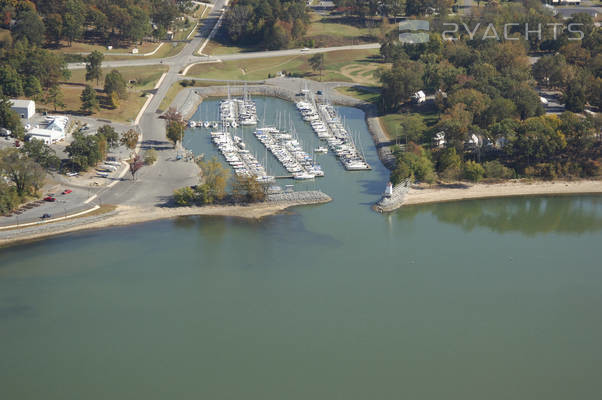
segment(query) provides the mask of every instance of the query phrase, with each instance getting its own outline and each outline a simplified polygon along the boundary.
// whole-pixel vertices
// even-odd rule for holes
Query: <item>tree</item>
[[[575,79],[568,84],[564,94],[563,95],[563,99],[567,110],[578,113],[583,111],[585,107],[586,100],[586,96],[585,89],[582,84],[579,80]]]
[[[19,117],[17,113],[12,110],[12,104],[10,100],[7,96],[3,95],[0,89],[0,127],[3,127],[11,131],[14,137],[23,138],[24,130]]]
[[[322,53],[318,53],[313,56],[308,60],[311,67],[314,72],[319,70],[320,72],[320,82],[322,78],[322,72],[324,64],[324,54]]]
[[[202,182],[207,185],[211,199],[220,200],[225,196],[229,174],[229,170],[222,165],[216,157],[212,157],[210,160],[204,161],[200,161],[199,165],[202,171]]]
[[[80,98],[82,103],[81,106],[81,110],[91,114],[99,109],[99,105],[95,89],[90,86],[91,85],[86,85],[84,89],[81,94]]]
[[[127,85],[124,79],[118,70],[114,69],[105,76],[104,90],[107,95],[110,96],[114,93],[116,93],[120,99],[125,99],[127,96]]]
[[[136,148],[139,138],[139,133],[135,130],[130,128],[127,132],[123,133],[120,140],[121,144],[127,147],[128,149],[133,150]]]
[[[113,127],[109,125],[104,125],[99,127],[96,134],[103,136],[107,142],[107,145],[111,148],[117,147],[119,144],[119,135]],[[136,141],[137,143],[137,136]]]
[[[421,115],[414,113],[410,114],[403,114],[403,118],[401,120],[398,133],[396,131],[396,140],[398,143],[403,139],[406,144],[410,141],[418,143],[421,141],[423,135],[427,128]]]
[[[38,101],[42,99],[42,87],[38,78],[30,75],[25,78],[23,90],[25,95],[34,100]]]
[[[49,88],[46,94],[44,101],[47,104],[52,104],[55,112],[58,106],[59,107],[63,108],[65,105],[63,101],[64,97],[60,87],[57,85]]]
[[[470,160],[464,164],[463,173],[465,179],[475,182],[481,180],[485,172],[482,165]]]
[[[136,173],[144,166],[144,162],[140,156],[136,155],[130,160],[129,165],[130,172],[132,176],[133,180],[135,180]]]
[[[183,140],[184,133],[186,125],[183,119],[181,114],[177,112],[174,108],[169,108],[165,114],[166,124],[166,136],[174,145],[174,149],[177,144]]]
[[[61,15],[57,13],[53,13],[46,16],[44,21],[46,28],[46,33],[48,40],[58,44],[62,38],[63,32],[63,19]]]
[[[63,17],[63,32],[68,40],[70,47],[74,40],[80,38],[83,32],[86,12],[86,8],[84,4],[81,0],[67,0],[65,4],[65,9]]]
[[[55,170],[59,168],[61,163],[60,159],[56,156],[56,152],[42,141],[34,138],[24,143],[20,150],[22,154],[23,154],[37,163],[45,169],[53,169]]]
[[[437,166],[437,170],[439,174],[443,179],[452,181],[458,179],[462,171],[462,162],[461,157],[457,154],[456,149],[452,147],[443,150],[440,155],[438,161]]]
[[[96,165],[104,157],[103,144],[106,150],[106,140],[100,135],[87,136],[79,132],[74,132],[73,137],[74,139],[71,144],[66,147],[65,150],[69,156],[72,168],[78,171],[85,171],[88,167]]]
[[[22,82],[21,78],[18,73],[9,63],[5,65],[0,65],[0,87],[4,93],[8,96],[14,97],[18,97],[23,95],[23,89]]]
[[[40,46],[44,39],[45,28],[44,23],[38,14],[34,10],[30,11],[21,12],[15,24],[13,31],[14,38],[20,41],[24,39],[36,46]]]
[[[86,81],[96,80],[97,85],[102,75],[102,71],[101,67],[104,57],[103,53],[95,50],[86,57],[86,73],[85,77]]]
[[[10,180],[15,185],[17,193],[20,197],[26,194],[34,194],[42,185],[45,179],[46,173],[42,167],[15,148],[9,148],[0,150],[0,172]]]
[[[422,76],[423,76],[423,63],[407,60],[400,60],[395,62],[391,70],[380,70],[378,74],[382,87],[379,105],[383,111],[394,110],[402,103],[406,101],[423,86]]]

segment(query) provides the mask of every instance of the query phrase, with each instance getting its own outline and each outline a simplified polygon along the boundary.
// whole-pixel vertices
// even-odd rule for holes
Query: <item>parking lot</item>
[[[89,196],[90,190],[79,188],[70,188],[59,185],[55,185],[42,194],[44,198],[49,196],[55,199],[54,201],[46,201],[42,199],[24,204],[16,211],[7,216],[0,216],[0,226],[8,226],[40,221],[47,219],[63,217],[66,215],[71,214],[88,209],[95,204],[84,204],[84,202]],[[71,190],[71,193],[62,194],[66,190]],[[42,218],[46,213],[48,218]]]

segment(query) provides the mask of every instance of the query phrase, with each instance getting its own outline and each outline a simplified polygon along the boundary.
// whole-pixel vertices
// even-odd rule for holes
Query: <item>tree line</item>
[[[85,38],[104,43],[137,42],[152,34],[155,38],[163,38],[170,26],[181,13],[192,7],[192,2],[176,0],[33,0],[2,0],[0,7],[6,25],[13,21],[13,33],[16,39],[26,38],[29,42],[41,46],[44,41],[57,44],[62,40],[71,43]]]
[[[234,0],[225,15],[224,27],[227,36],[233,43],[246,45],[255,44],[267,49],[279,49],[288,47],[292,43],[302,38],[309,23],[309,16],[306,10],[306,0]]]

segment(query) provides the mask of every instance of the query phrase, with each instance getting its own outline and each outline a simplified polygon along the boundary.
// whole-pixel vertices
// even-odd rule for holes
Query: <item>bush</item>
[[[154,164],[157,160],[158,156],[157,151],[153,149],[150,149],[146,151],[144,155],[144,162],[146,165],[150,165]]]
[[[495,160],[493,161],[485,162],[483,165],[484,171],[484,175],[486,178],[505,179],[511,178],[515,174],[511,169],[504,166],[501,162]]]
[[[483,178],[485,171],[482,165],[473,161],[467,161],[464,165],[463,174],[464,178],[473,182],[477,182]]]
[[[190,187],[185,187],[180,189],[176,189],[174,192],[174,199],[177,204],[183,206],[190,205],[196,202],[196,194],[194,190]]]

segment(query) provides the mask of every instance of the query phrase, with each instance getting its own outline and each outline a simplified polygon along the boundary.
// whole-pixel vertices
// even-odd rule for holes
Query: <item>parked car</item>
[[[51,196],[48,196],[44,198],[44,201],[51,202],[55,202],[56,200],[57,199]]]
[[[51,214],[45,213],[41,216],[42,219],[46,219],[51,218]]]
[[[69,189],[65,189],[62,193],[63,195],[72,193],[72,190]]]

